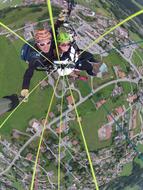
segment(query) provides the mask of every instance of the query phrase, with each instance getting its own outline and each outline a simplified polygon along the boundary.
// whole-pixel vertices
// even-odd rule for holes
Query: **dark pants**
[[[96,61],[91,53],[87,52],[83,52],[80,57],[76,64],[76,67],[75,68],[79,70],[82,70],[86,71],[88,75],[95,76],[95,73],[93,73],[93,67],[91,63],[89,62],[96,62]]]

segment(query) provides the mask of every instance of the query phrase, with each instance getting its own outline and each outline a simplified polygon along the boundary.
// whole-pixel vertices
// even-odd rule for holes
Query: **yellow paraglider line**
[[[35,177],[37,165],[40,152],[40,150],[42,142],[44,136],[44,132],[46,128],[46,124],[48,120],[48,118],[52,105],[54,98],[55,92],[59,81],[60,77],[59,77],[54,88],[54,89],[51,99],[48,109],[45,120],[41,134],[40,140],[38,146],[38,150],[36,156],[36,158],[34,166],[32,178],[30,190],[33,190]]]
[[[80,128],[80,130],[84,144],[86,152],[90,167],[92,176],[93,178],[93,180],[95,184],[96,190],[100,190],[99,189],[95,173],[93,167],[92,161],[90,155],[87,144],[83,130],[83,129],[80,119],[78,111],[76,106],[75,101],[71,88],[70,89],[70,93],[72,97],[73,101],[74,108],[77,116],[77,120]],[[67,81],[70,88],[70,85],[67,77]]]
[[[60,165],[61,160],[61,155],[60,157],[61,151],[61,139],[62,127],[61,129],[63,122],[62,118],[63,116],[63,111],[62,113],[63,109],[64,97],[64,83],[65,82],[63,82],[62,93],[61,107],[60,112],[60,119],[59,134],[59,138],[58,153],[58,190],[60,190],[60,184],[61,174],[60,176],[61,172],[60,173],[61,169],[60,171],[61,163]],[[63,75],[63,79],[64,80],[62,81],[65,81],[65,77]]]
[[[33,190],[35,177],[37,165],[40,152],[40,150],[42,142],[44,135],[45,128],[46,124],[47,119],[48,120],[49,113],[51,109],[52,103],[54,99],[55,90],[56,90],[60,77],[61,76],[59,76],[55,86],[54,89],[54,90],[51,100],[47,113],[45,121],[42,132],[39,143],[38,148],[37,155],[36,153],[36,158],[34,166],[32,178],[30,190]],[[50,0],[47,0],[47,5],[49,12],[51,24],[52,29],[53,33],[56,46],[57,55],[59,60],[60,60],[59,58],[59,54],[58,50],[56,37],[55,33],[55,29],[53,21],[52,7],[51,6]],[[62,117],[61,118],[62,120]],[[61,125],[61,122],[60,123]]]
[[[56,48],[56,52],[58,57],[59,62],[60,60],[59,53],[58,49],[56,36],[54,24],[53,19],[54,21],[52,10],[51,4],[50,0],[47,0],[47,5],[49,13],[51,25],[54,39],[55,44]]]

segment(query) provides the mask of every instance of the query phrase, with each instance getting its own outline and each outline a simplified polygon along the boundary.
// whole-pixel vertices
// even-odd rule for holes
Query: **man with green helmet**
[[[58,44],[69,42],[71,41],[70,35],[68,33],[64,32],[60,33],[57,37],[57,40]]]
[[[97,68],[97,62],[94,58],[92,54],[88,52],[84,52],[80,57],[79,55],[82,50],[80,50],[76,44],[71,42],[72,40],[70,34],[69,34],[66,32],[61,32],[57,35],[58,51],[59,49],[60,60],[63,67],[57,71],[61,71],[58,73],[62,75],[66,75],[70,74],[70,71],[72,72],[76,69],[78,70],[82,70],[86,71],[88,75],[93,76],[94,76],[98,73],[96,73],[94,67],[96,66]],[[65,72],[65,74],[63,74],[63,71],[66,70],[68,69],[66,68],[70,69],[70,68],[72,69],[68,72]],[[57,63],[56,61],[55,63]]]

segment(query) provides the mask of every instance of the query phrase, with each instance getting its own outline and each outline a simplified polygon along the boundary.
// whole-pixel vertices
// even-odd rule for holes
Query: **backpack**
[[[40,57],[40,54],[36,52],[36,51],[31,48],[33,47],[31,47],[26,43],[22,46],[21,53],[21,59],[26,62],[28,63],[31,58],[36,58]],[[34,42],[28,42],[33,46],[34,44]]]

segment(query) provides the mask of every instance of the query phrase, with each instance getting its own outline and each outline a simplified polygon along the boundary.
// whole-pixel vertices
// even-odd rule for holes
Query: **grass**
[[[90,4],[88,1],[82,0],[77,0],[76,2],[79,4],[81,4],[86,7],[90,8],[92,10],[96,12],[94,13],[101,14],[104,16],[111,17],[111,15],[103,6],[100,2],[99,0],[94,1],[90,1]],[[105,3],[109,5],[107,6],[111,6],[107,3]]]
[[[143,168],[143,161],[137,157],[136,157],[134,161],[138,164],[139,164],[140,167]],[[138,150],[139,151],[143,153],[143,145],[142,144],[138,144],[137,146]]]
[[[134,0],[132,0],[132,1],[138,8],[143,9],[143,6]]]
[[[7,177],[12,183],[12,187],[19,190],[24,190],[24,189],[21,183],[17,181],[17,180],[14,174],[15,172],[14,173],[11,169],[8,174],[10,175],[7,175]]]
[[[137,147],[139,151],[143,153],[143,145],[142,144],[138,144],[138,146]]]
[[[14,0],[10,1],[6,1],[5,3],[0,2],[0,10],[5,8],[17,5],[20,5],[22,2],[22,0]],[[2,1],[3,0],[1,0],[1,1]]]
[[[136,157],[134,161],[138,164],[139,164],[140,167],[143,168],[143,161],[137,157]]]
[[[127,186],[129,187],[124,188],[124,190],[139,190],[140,187],[136,185],[133,187]]]
[[[90,92],[91,94],[91,90],[89,86],[88,81],[84,82],[86,81],[82,81],[78,80],[77,82],[78,88],[79,89],[82,96],[82,97],[86,97]],[[89,78],[89,80],[90,80],[90,79]]]
[[[133,165],[131,161],[130,163],[128,163],[123,166],[123,170],[121,174],[119,175],[124,176],[128,176],[132,174]]]
[[[0,87],[1,85],[0,97],[13,94],[16,93],[16,94],[20,94],[24,72],[27,67],[27,64],[23,62],[19,61],[19,58],[15,51],[12,44],[8,44],[8,40],[2,37],[1,41],[3,46],[0,46],[0,53],[1,57],[0,66]],[[51,99],[52,91],[52,90],[49,86],[48,88],[42,91],[38,88],[34,91],[36,92],[29,98],[29,102],[22,105],[21,106],[13,115],[4,126],[0,131],[0,133],[4,135],[9,136],[13,128],[16,128],[23,131],[27,128],[27,126],[29,119],[34,118],[39,118],[45,115],[46,115],[46,111],[48,108],[49,103]],[[42,79],[44,78],[45,74],[42,72],[35,72],[33,77],[31,81],[30,90]],[[0,118],[0,122],[1,124],[4,120],[9,114],[8,112],[6,115]],[[20,46],[21,41],[20,43],[16,42]],[[11,54],[11,56],[9,56],[9,51]]]
[[[137,41],[141,41],[142,39],[139,35],[130,31],[129,32],[130,38],[136,42]],[[143,43],[139,43],[138,46],[142,48],[143,48]]]
[[[22,7],[14,8],[10,9],[8,13],[6,13],[3,11],[4,13],[2,17],[0,18],[1,22],[5,24],[6,25],[11,25],[13,29],[14,28],[18,28],[24,26],[25,23],[30,21],[33,22],[38,22],[40,17],[40,20],[47,18],[48,20],[49,16],[48,11],[46,5],[40,5],[37,7]],[[58,16],[60,9],[55,7],[53,7],[53,10],[54,16]]]
[[[117,50],[113,50],[107,57],[103,58],[103,60],[106,64],[107,63],[108,66],[111,67],[119,65],[122,69],[125,73],[127,70],[126,71],[126,66],[127,66],[130,64],[120,56],[120,54],[115,51]]]
[[[50,171],[54,172],[53,176],[50,178],[53,183],[57,183],[58,179],[58,168],[54,163],[53,161],[49,163],[45,168],[46,170],[50,172]],[[62,168],[60,174],[61,180],[63,180],[63,179],[65,175],[65,174],[62,170]]]
[[[132,57],[132,61],[137,67],[142,66],[143,66],[143,54],[141,50],[139,49],[135,51],[134,52]]]
[[[14,182],[13,182],[12,186],[17,189],[20,190],[24,190],[24,189],[20,182],[16,181]]]
[[[103,62],[106,63],[106,64],[108,68],[108,74],[102,78],[101,79],[94,77],[94,88],[98,88],[97,87],[102,85],[103,84],[116,79],[115,73],[113,67],[114,66],[120,66],[123,72],[124,70],[125,74],[127,72],[127,68],[125,68],[129,66],[129,63],[121,57],[119,53],[115,52],[117,51],[115,50],[111,52],[108,56],[103,58]]]
[[[22,77],[24,69],[26,66],[26,64],[22,64],[19,59],[19,52],[16,51],[14,44],[15,43],[12,43],[7,39],[4,37],[0,37],[1,42],[0,49],[0,54],[1,58],[0,63],[0,87],[1,85],[0,95],[1,97],[12,93],[18,93],[21,87],[21,85],[17,85],[22,83]],[[15,44],[16,46],[17,44],[19,45],[22,43],[18,41]]]
[[[141,129],[141,123],[140,114],[138,110],[136,121],[137,122],[136,125],[137,125],[135,129],[134,128],[134,133],[135,135],[140,133]]]

